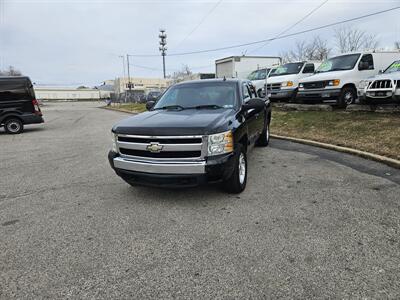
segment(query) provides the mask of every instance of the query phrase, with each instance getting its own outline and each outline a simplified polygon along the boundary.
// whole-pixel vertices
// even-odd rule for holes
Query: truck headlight
[[[291,81],[285,81],[287,82],[282,82],[281,87],[292,87],[293,86],[293,82]]]
[[[368,85],[368,81],[364,80],[360,81],[359,85],[359,89],[363,89]]]
[[[340,80],[339,79],[335,79],[333,80],[329,80],[327,83],[328,86],[338,86],[340,84]]]
[[[304,84],[303,83],[299,83],[299,88],[304,88]]]
[[[227,132],[218,133],[218,134],[209,135],[208,138],[208,156],[220,155],[221,154],[229,153],[233,151],[233,135],[231,131],[227,131]]]
[[[112,146],[112,148],[111,146],[113,152],[118,152],[116,142],[117,136],[112,132],[111,131]]]

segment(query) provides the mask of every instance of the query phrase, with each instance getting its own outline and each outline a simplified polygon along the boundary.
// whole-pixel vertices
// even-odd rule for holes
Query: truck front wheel
[[[235,159],[234,164],[234,169],[231,175],[228,179],[224,181],[224,187],[227,192],[232,193],[241,193],[245,189],[247,181],[247,156],[245,152],[245,148],[240,144],[238,147],[238,152],[234,159]]]
[[[357,97],[357,93],[355,89],[352,87],[348,86],[343,88],[339,96],[338,101],[337,103],[340,108],[346,108],[347,105],[354,104]]]

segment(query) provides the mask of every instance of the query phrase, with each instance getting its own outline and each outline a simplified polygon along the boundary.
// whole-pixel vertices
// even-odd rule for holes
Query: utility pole
[[[130,75],[130,67],[129,58],[129,54],[126,55],[127,59],[127,64],[128,80],[128,84],[129,94],[131,97],[131,89],[132,87]]]
[[[160,43],[159,50],[161,53],[163,60],[163,72],[164,80],[166,77],[165,60],[166,53],[167,49],[166,44],[167,46],[167,40],[166,42],[167,35],[164,28],[159,30],[160,31],[159,38],[160,38],[159,45]]]
[[[127,94],[125,90],[125,79],[126,75],[125,68],[125,59],[123,55],[119,55],[120,58],[122,58],[123,71],[123,75],[122,79],[123,87],[124,94],[125,104],[127,101]]]

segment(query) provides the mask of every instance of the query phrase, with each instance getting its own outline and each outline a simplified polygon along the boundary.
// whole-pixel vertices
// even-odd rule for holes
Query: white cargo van
[[[268,77],[269,77],[270,73],[272,73],[276,70],[276,66],[275,68],[267,68],[256,70],[252,72],[248,75],[247,79],[251,81],[257,93],[258,97],[265,97],[265,82]]]
[[[400,59],[400,51],[384,51],[380,52],[370,51],[363,51],[361,52],[345,54],[330,58],[323,62],[316,71],[314,75],[301,80],[299,84],[299,89],[296,100],[302,101],[309,100],[314,100],[334,102],[340,107],[345,107],[350,104],[354,103],[357,98],[357,88],[362,80],[364,80],[379,73],[379,71],[385,69],[395,60]]]
[[[271,74],[269,76],[266,81],[266,88],[267,94],[269,99],[274,100],[294,100],[296,96],[298,89],[299,80],[314,74],[315,69],[319,66],[321,62],[315,61],[304,61],[298,62],[287,63],[281,66],[277,67],[275,71]]]

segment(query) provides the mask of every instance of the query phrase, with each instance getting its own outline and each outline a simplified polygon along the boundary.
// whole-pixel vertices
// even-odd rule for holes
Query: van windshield
[[[249,80],[262,80],[266,79],[266,76],[269,71],[269,69],[260,69],[262,70],[257,70],[250,73],[247,78]]]
[[[217,108],[235,108],[237,101],[237,93],[236,95],[237,86],[235,82],[224,82],[197,83],[179,84],[168,89],[161,97],[154,107],[154,109],[179,109],[202,108],[216,109]]]
[[[293,74],[298,74],[301,70],[304,64],[303,62],[299,63],[287,63],[283,65],[276,68],[275,72],[270,74],[269,77],[276,76],[288,75]]]
[[[354,68],[360,55],[361,54],[351,54],[347,55],[344,55],[331,58],[330,58],[326,60],[320,65],[316,71],[316,73],[320,73],[333,71],[350,70]]]
[[[397,72],[400,72],[400,60],[398,61],[396,61],[391,64],[384,72],[385,74]]]

